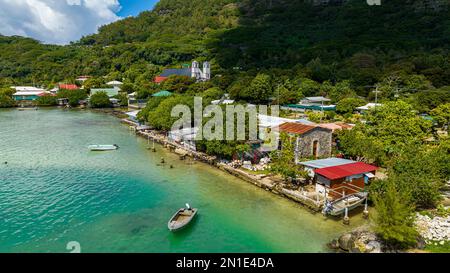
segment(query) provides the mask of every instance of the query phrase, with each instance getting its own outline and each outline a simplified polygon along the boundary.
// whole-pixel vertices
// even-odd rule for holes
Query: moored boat
[[[354,209],[363,204],[363,203],[367,198],[367,192],[361,192],[353,194],[343,197],[331,202],[327,202],[323,210],[323,213],[327,215],[338,216],[344,214],[346,208],[347,208],[349,212],[350,210]]]
[[[89,145],[88,148],[92,151],[110,151],[119,149],[119,146],[115,144],[113,145]]]
[[[190,207],[187,203],[187,208],[183,208],[178,211],[170,220],[168,223],[168,227],[170,231],[176,231],[181,229],[187,226],[194,218],[197,215],[198,209]]]

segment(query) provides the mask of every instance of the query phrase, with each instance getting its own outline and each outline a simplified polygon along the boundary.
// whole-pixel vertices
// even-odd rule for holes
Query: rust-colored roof
[[[167,81],[167,77],[159,76],[155,77],[155,78],[154,82],[157,83],[161,83],[165,81],[166,79]]]
[[[77,90],[80,88],[77,85],[73,84],[59,84],[59,88],[61,89],[70,90]]]
[[[289,123],[284,123],[279,126],[279,131],[282,132],[297,134],[304,134],[316,128],[316,126],[312,126],[299,123],[293,123],[287,122]]]

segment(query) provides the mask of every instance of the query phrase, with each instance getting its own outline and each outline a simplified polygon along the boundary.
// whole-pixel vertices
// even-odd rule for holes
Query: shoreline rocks
[[[432,218],[426,215],[422,215],[417,213],[415,224],[416,228],[420,235],[424,238],[426,243],[428,244],[436,242],[443,244],[447,241],[450,241],[450,216],[444,217],[440,217],[436,216]]]
[[[382,253],[383,245],[376,235],[365,227],[363,227],[353,230],[355,231],[341,235],[336,241],[336,239],[329,243],[328,247],[338,252],[361,253]]]

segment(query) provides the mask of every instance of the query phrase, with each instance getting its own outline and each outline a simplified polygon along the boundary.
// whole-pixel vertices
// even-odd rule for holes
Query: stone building
[[[279,126],[278,130],[281,134],[283,132],[295,138],[295,160],[298,164],[302,158],[317,158],[330,157],[332,150],[332,130],[325,128],[317,126],[307,125],[299,123],[285,123]]]

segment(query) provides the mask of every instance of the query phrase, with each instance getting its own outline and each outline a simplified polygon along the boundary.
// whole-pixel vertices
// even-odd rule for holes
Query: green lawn
[[[443,245],[440,245],[438,241],[437,244],[438,245],[430,244],[425,247],[425,250],[434,253],[450,253],[450,241],[445,241],[447,242]]]

